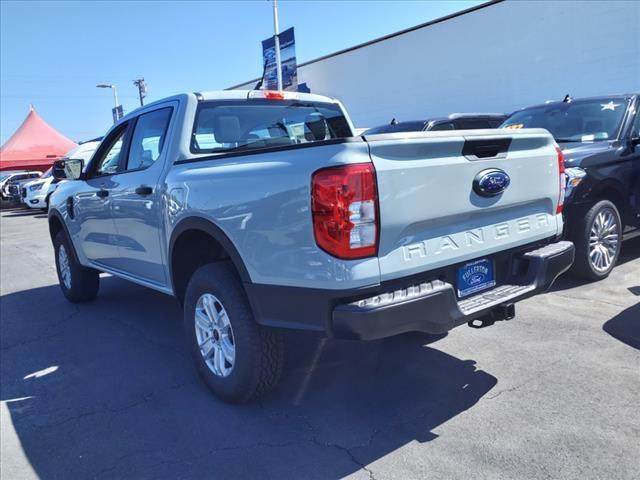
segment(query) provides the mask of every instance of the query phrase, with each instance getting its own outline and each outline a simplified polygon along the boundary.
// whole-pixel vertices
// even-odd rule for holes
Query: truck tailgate
[[[382,281],[487,256],[493,253],[556,235],[562,231],[562,219],[556,212],[560,190],[558,158],[553,139],[546,130],[538,129],[518,130],[477,130],[365,136],[376,171],[380,206],[380,227],[379,260]],[[499,169],[508,175],[510,183],[503,192],[493,196],[483,196],[492,192],[473,190],[474,179],[480,179],[487,169]]]

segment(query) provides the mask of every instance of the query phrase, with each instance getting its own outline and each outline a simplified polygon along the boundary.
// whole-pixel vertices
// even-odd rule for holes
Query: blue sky
[[[273,34],[272,4],[266,0],[228,2],[149,1],[129,2],[0,2],[0,142],[4,143],[23,120],[31,102],[46,121],[73,140],[84,140],[103,134],[111,124],[112,95],[109,90],[95,88],[97,83],[115,83],[126,113],[139,105],[133,79],[143,76],[148,84],[148,102],[179,92],[221,89],[260,76],[262,68],[261,41]],[[294,25],[296,32],[296,49],[299,63],[482,3],[482,1],[281,1],[279,3],[281,31]]]

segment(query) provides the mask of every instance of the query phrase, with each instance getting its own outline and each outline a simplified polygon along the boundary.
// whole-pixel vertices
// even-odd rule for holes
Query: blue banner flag
[[[297,67],[295,51],[295,45],[294,28],[292,27],[282,32],[278,35],[280,46],[280,52],[282,72],[282,84],[284,90],[297,91],[298,87],[297,76]],[[264,71],[263,88],[270,90],[277,90],[277,73],[275,49],[275,35],[262,42]]]

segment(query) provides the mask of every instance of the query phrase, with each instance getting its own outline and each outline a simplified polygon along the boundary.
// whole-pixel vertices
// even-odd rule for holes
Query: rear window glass
[[[241,100],[237,101],[213,101],[200,103],[196,115],[190,150],[194,153],[213,153],[255,149],[302,144],[352,136],[350,127],[340,107],[335,104],[292,100],[286,101],[264,100]]]
[[[432,131],[456,130],[454,124],[450,122],[445,122],[447,123],[437,123],[431,126],[431,127],[427,130]]]
[[[474,119],[471,118],[467,119],[461,119],[456,122],[457,126],[457,129],[463,130],[468,129],[485,129],[490,127],[488,120],[482,119]]]

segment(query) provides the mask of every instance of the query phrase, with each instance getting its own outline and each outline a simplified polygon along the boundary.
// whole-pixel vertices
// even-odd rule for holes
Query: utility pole
[[[133,81],[134,85],[138,88],[140,104],[140,106],[144,106],[143,100],[146,96],[146,85],[144,79],[145,78],[140,78]]]
[[[280,49],[279,34],[278,15],[277,4],[277,0],[273,0],[273,6],[274,28],[275,52],[277,75],[277,82],[278,90],[281,91],[283,90],[282,74],[281,62]]]

